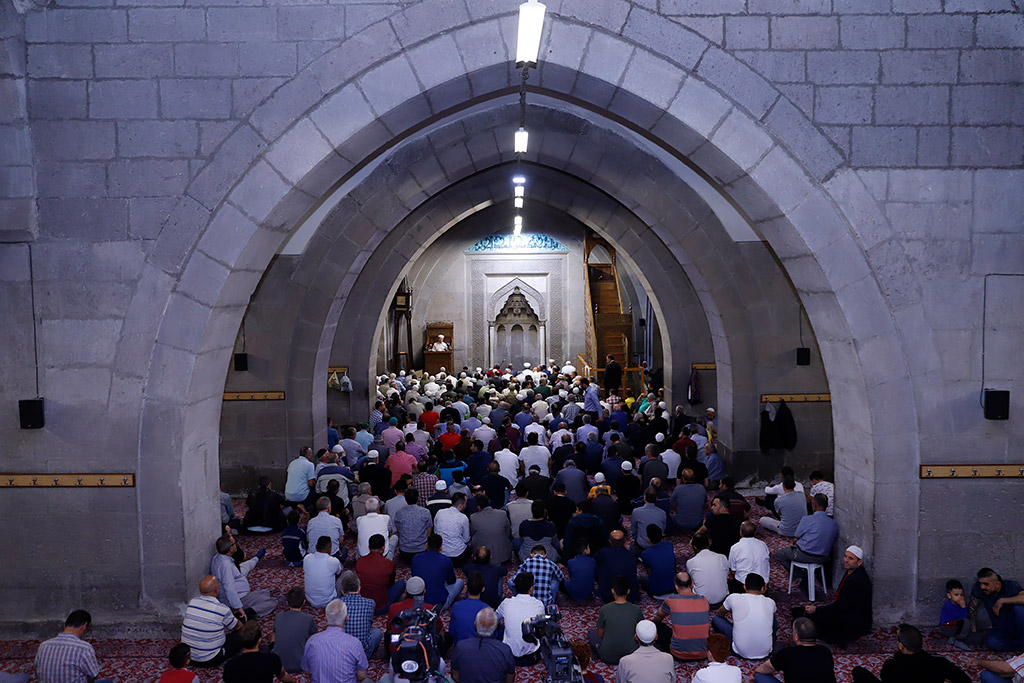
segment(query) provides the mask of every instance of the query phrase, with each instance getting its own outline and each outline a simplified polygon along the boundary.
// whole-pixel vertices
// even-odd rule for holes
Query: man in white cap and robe
[[[832,603],[823,606],[810,605],[802,609],[814,623],[820,640],[845,646],[849,642],[870,633],[872,629],[872,586],[871,581],[864,567],[864,550],[858,546],[852,545],[846,549],[843,558],[843,565],[846,571],[834,593]],[[800,616],[797,612],[802,608],[796,607],[794,616]]]

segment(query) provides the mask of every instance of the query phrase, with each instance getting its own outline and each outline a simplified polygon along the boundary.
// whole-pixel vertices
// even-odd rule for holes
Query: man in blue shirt
[[[616,576],[622,575],[627,579],[630,589],[629,600],[634,603],[640,601],[640,594],[637,573],[637,557],[633,552],[625,547],[625,535],[623,531],[615,530],[609,536],[609,546],[598,552],[595,558],[597,563],[598,595],[605,603],[612,600],[611,588]]]
[[[575,554],[568,562],[568,573],[569,577],[564,583],[564,588],[569,597],[578,602],[589,599],[594,593],[597,566],[595,559],[591,557],[589,544],[584,537],[576,541]]]
[[[594,423],[599,419],[601,412],[601,407],[596,387],[590,383],[589,378],[582,378],[581,383],[584,393],[584,404],[583,411],[591,415],[591,419]]]
[[[439,606],[438,612],[442,612],[450,606],[461,592],[464,584],[463,579],[457,579],[451,559],[441,553],[443,541],[441,536],[437,534],[431,534],[427,541],[427,550],[418,554],[413,558],[411,571],[412,575],[422,578],[425,584],[425,599],[427,603]]]
[[[640,576],[640,584],[645,586],[649,594],[654,597],[672,594],[675,590],[674,582],[676,571],[676,564],[673,543],[664,539],[662,530],[655,524],[647,525],[646,534],[652,545],[642,552],[641,558],[647,573],[646,577]]]
[[[838,524],[825,513],[829,502],[824,494],[817,494],[812,499],[813,514],[801,518],[796,530],[796,543],[776,551],[776,557],[783,565],[788,573],[794,561],[803,563],[826,564],[830,557],[833,546],[839,534]]]
[[[467,638],[471,638],[476,634],[475,621],[478,612],[488,606],[480,598],[484,588],[484,576],[479,572],[475,571],[469,574],[466,582],[467,598],[454,603],[451,610],[449,631],[455,643]]]
[[[475,622],[475,635],[456,643],[451,660],[451,668],[460,683],[512,683],[515,679],[515,659],[509,645],[493,637],[498,623],[498,616],[492,608],[485,608],[477,614]]]

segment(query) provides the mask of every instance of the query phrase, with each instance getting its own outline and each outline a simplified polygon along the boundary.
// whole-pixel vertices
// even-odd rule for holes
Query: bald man
[[[625,547],[625,533],[619,529],[609,533],[609,546],[600,550],[595,557],[597,568],[598,594],[605,603],[609,602],[613,599],[611,588],[616,576],[622,575],[627,579],[629,586],[629,601],[635,603],[640,601],[640,594],[637,573],[638,557]]]
[[[182,641],[191,648],[192,665],[200,667],[213,667],[218,666],[241,649],[241,641],[237,631],[240,622],[229,607],[220,602],[218,598],[220,588],[218,579],[211,575],[202,578],[199,584],[200,595],[189,602],[185,610],[182,628]],[[246,616],[241,611],[240,618],[244,621]]]

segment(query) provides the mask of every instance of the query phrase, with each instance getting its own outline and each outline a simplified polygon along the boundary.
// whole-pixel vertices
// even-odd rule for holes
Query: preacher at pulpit
[[[446,352],[450,350],[450,344],[445,341],[445,337],[443,334],[439,334],[434,342],[429,346],[428,350],[436,352]]]

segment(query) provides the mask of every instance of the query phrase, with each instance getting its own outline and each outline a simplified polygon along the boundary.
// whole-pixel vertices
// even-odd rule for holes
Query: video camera
[[[391,664],[395,675],[415,683],[439,683],[445,679],[439,672],[441,656],[440,651],[441,638],[438,630],[436,614],[432,611],[422,607],[422,598],[416,607],[399,612],[391,622],[390,631]]]
[[[574,655],[570,643],[566,640],[559,624],[560,614],[556,605],[548,605],[545,614],[525,620],[522,625],[523,638],[528,642],[539,642],[541,658],[545,666],[547,674],[546,679],[547,683],[582,683],[583,679],[579,664]]]

